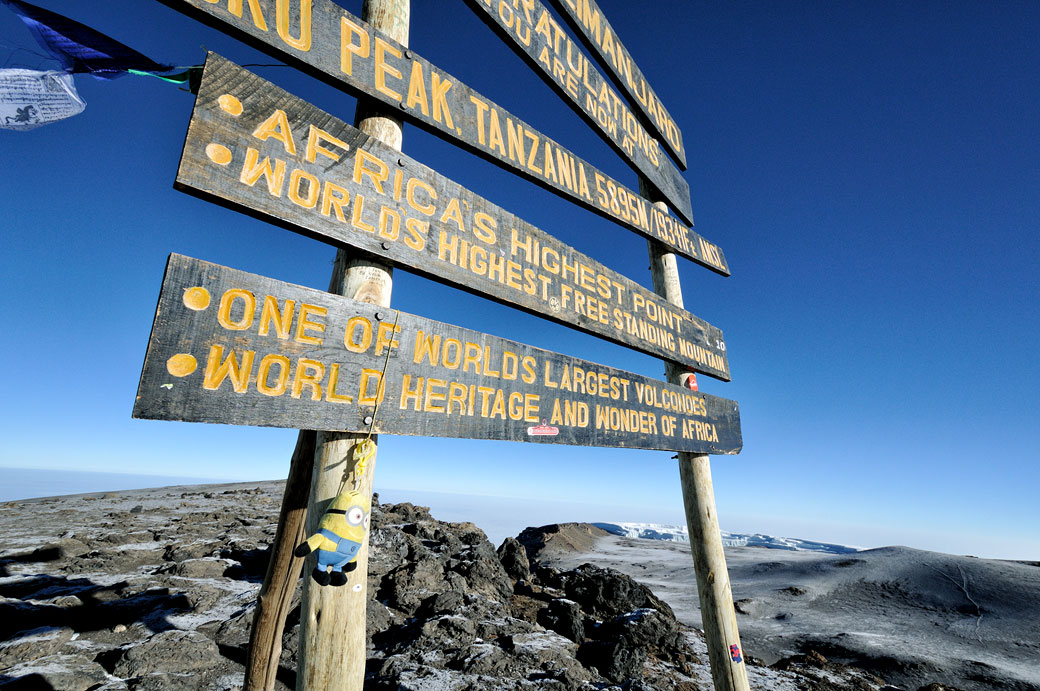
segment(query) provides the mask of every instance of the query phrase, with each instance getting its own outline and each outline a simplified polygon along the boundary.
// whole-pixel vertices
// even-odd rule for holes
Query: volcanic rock
[[[115,689],[235,689],[241,685],[255,600],[276,526],[281,482],[197,488],[181,487],[8,503],[0,515],[0,688]],[[580,523],[530,529],[496,549],[474,524],[439,522],[421,505],[374,503],[369,538],[366,689],[710,689],[701,635],[677,621],[671,608],[647,587],[614,569],[588,565],[557,569],[540,561],[547,555],[591,548],[602,531]],[[299,656],[300,620],[299,586],[283,634],[276,689],[293,688]],[[795,689],[800,677],[789,671],[759,669],[755,674]],[[843,680],[839,664],[828,675]]]

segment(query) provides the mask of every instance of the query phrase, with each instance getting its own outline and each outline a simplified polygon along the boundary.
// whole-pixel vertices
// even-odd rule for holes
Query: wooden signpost
[[[664,243],[676,253],[720,273],[729,274],[724,263],[719,261],[721,250],[660,209],[655,210],[643,197],[391,38],[385,36],[329,0],[290,3],[285,0],[161,0],[172,7],[191,14],[222,29],[328,83],[385,104],[418,125],[634,231]],[[693,223],[687,189],[684,203],[679,193],[669,200],[673,209],[686,224]],[[279,13],[276,8],[290,5],[293,11]]]
[[[168,263],[133,415],[140,418],[380,433],[731,454],[741,450],[738,407],[735,402],[497,337],[173,254]]]
[[[248,691],[273,688],[283,622],[301,566],[292,548],[303,532],[312,533],[327,503],[350,477],[360,493],[371,495],[375,455],[364,464],[351,459],[360,441],[385,433],[677,451],[715,689],[745,691],[748,687],[716,516],[707,454],[737,454],[742,444],[737,403],[685,388],[689,368],[729,381],[729,365],[721,331],[684,310],[676,263],[680,255],[727,276],[730,270],[720,249],[668,214],[666,203],[690,224],[689,189],[663,151],[686,167],[681,133],[593,0],[553,0],[634,102],[624,104],[538,0],[467,0],[643,174],[638,195],[406,48],[410,0],[365,0],[362,21],[328,0],[161,0],[237,35],[323,80],[361,96],[356,129],[213,54],[207,62],[177,179],[181,189],[333,244],[340,248],[328,293],[176,255],[168,263],[134,410],[134,417],[300,428],[272,559],[258,603],[245,682]],[[400,117],[407,118],[648,238],[656,295],[401,153]],[[665,359],[667,383],[389,308],[392,264]],[[368,543],[364,540],[346,588],[322,588],[306,582],[301,613],[299,689],[363,688]]]
[[[336,244],[358,248],[384,261],[527,310],[540,316],[694,369],[725,381],[731,379],[722,331],[663,300],[659,296],[456,183],[211,52],[206,64],[177,177],[176,187]]]
[[[619,38],[616,31],[594,0],[549,0],[566,22],[607,69],[613,81],[627,96],[630,103],[641,113],[644,120],[677,161],[681,168],[686,169],[686,152],[681,131]],[[631,31],[641,31],[642,27],[632,26]],[[635,14],[638,6],[633,5],[631,14]]]
[[[647,132],[631,108],[614,90],[555,18],[539,0],[527,0],[516,5],[508,0],[466,0],[476,13],[597,132],[659,191],[672,207],[678,209],[689,203],[689,186],[664,152],[656,138]]]

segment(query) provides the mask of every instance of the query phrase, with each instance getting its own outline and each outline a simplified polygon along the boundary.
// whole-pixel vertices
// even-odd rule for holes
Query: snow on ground
[[[899,547],[835,553],[797,549],[765,549],[755,546],[732,546],[725,549],[743,647],[748,654],[768,663],[813,649],[831,659],[865,666],[890,682],[913,690],[934,681],[962,689],[1040,690],[1040,570],[1032,563],[979,559]],[[671,606],[680,622],[702,628],[695,577],[687,543],[610,535],[600,538],[592,550],[582,553],[555,553],[548,561],[559,568],[572,568],[582,563],[614,568],[647,585]]]
[[[845,554],[861,551],[856,547],[792,538],[779,537],[763,534],[744,534],[721,531],[724,547],[742,547],[747,546],[796,551],[807,551],[837,554]],[[630,538],[646,539],[688,543],[689,539],[688,528],[684,526],[649,523],[615,523],[598,522],[591,524],[615,535]]]

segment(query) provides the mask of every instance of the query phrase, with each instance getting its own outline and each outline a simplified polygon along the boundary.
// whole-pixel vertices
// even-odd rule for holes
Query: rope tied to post
[[[369,424],[366,438],[357,444],[352,451],[353,490],[357,492],[367,471],[368,461],[375,455],[376,445],[372,437],[382,397],[377,393],[376,401]],[[382,393],[392,345],[388,344],[381,373],[377,386],[377,392]],[[392,340],[398,329],[400,311],[396,311],[390,338]],[[340,487],[340,493],[345,488],[349,472],[345,472]]]

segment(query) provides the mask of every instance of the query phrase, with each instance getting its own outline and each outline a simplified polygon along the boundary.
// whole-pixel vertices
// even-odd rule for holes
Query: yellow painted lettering
[[[306,358],[302,358],[297,362],[290,394],[292,398],[301,399],[303,389],[307,388],[310,393],[310,401],[320,401],[322,397],[322,389],[321,384],[325,374],[325,367],[321,362]]]
[[[385,383],[379,370],[365,368],[362,369],[360,389],[358,400],[358,405],[374,405],[378,402],[382,401],[385,395]],[[376,382],[376,393],[374,394],[369,391],[371,385],[369,383],[374,378]]]
[[[429,106],[426,94],[426,86],[422,69],[422,63],[413,60],[408,89],[408,98],[406,103],[409,108],[414,108],[418,105],[423,115],[429,117]]]
[[[448,129],[454,129],[453,119],[445,96],[452,86],[452,82],[442,79],[437,72],[432,72],[432,81],[433,118],[438,122],[442,122]]]
[[[289,45],[301,51],[309,51],[311,46],[311,10],[312,0],[300,0],[299,27],[299,36],[294,38],[290,35],[289,0],[278,0],[276,6],[276,26],[278,35]]]
[[[434,391],[434,387],[443,388],[447,386],[447,382],[442,379],[427,378],[426,382],[425,393],[423,404],[423,411],[428,412],[444,413],[446,411],[443,405],[446,399],[446,393],[441,391]]]
[[[345,188],[325,180],[322,197],[321,213],[326,216],[330,216],[330,212],[334,211],[338,221],[345,223],[346,218],[342,207],[349,204],[349,192]]]
[[[283,147],[287,153],[295,155],[296,151],[296,147],[292,135],[291,129],[285,112],[280,109],[276,109],[269,117],[254,130],[253,136],[262,141],[272,138],[283,143]]]
[[[326,401],[342,403],[351,403],[354,399],[349,395],[340,395],[337,391],[339,384],[340,363],[333,363],[330,367],[329,381],[326,393]]]
[[[259,151],[249,146],[240,176],[240,182],[252,187],[261,177],[265,177],[269,193],[273,196],[280,197],[284,180],[286,163],[279,159],[275,159],[275,164],[272,169],[269,157],[265,156],[263,160],[259,161]]]
[[[412,378],[410,374],[406,374],[402,376],[401,389],[401,394],[399,402],[399,409],[404,410],[408,408],[410,402],[414,410],[421,411],[421,398],[423,389],[424,377],[418,377],[414,389],[411,385]]]
[[[370,38],[368,32],[344,16],[341,20],[341,34],[340,47],[341,51],[340,62],[340,69],[344,74],[352,75],[352,57],[356,55],[362,59],[368,59],[370,52]],[[353,40],[354,36],[358,39],[356,44]]]
[[[389,177],[389,166],[383,161],[366,150],[358,150],[353,173],[353,179],[356,184],[361,184],[363,178],[368,177],[371,181],[372,185],[380,194],[384,194],[383,184]]]
[[[313,208],[317,205],[320,187],[320,183],[317,177],[301,169],[295,169],[290,177],[288,196],[291,201],[299,206],[309,209]],[[301,194],[302,184],[305,180],[307,183],[305,194]]]
[[[222,296],[218,310],[217,319],[219,324],[226,329],[240,331],[250,328],[254,320],[256,304],[254,295],[249,291],[241,289],[228,289]],[[236,300],[240,300],[243,304],[241,317],[236,319],[231,316],[232,308]]]
[[[384,321],[379,323],[377,330],[376,341],[376,356],[382,355],[386,348],[393,349],[399,347],[399,342],[392,337],[401,331],[402,326]]]
[[[258,331],[259,335],[268,335],[271,326],[273,325],[278,339],[284,339],[288,338],[296,303],[290,299],[286,300],[283,308],[279,310],[278,301],[274,296],[267,295],[264,299]]]
[[[308,319],[311,315],[323,317],[327,314],[327,308],[305,303],[301,303],[297,326],[294,338],[296,342],[314,345],[319,345],[323,342],[321,337],[308,335],[306,329],[313,329],[322,334],[325,329],[325,324],[320,322],[313,322]]]
[[[460,201],[456,198],[452,198],[445,209],[440,218],[440,222],[445,223],[448,221],[453,221],[461,232],[465,232],[465,227],[460,206]]]
[[[386,54],[388,53],[398,58],[402,58],[402,53],[395,47],[383,39],[377,36],[375,40],[374,73],[374,82],[376,90],[397,101],[401,101],[401,94],[393,90],[386,85],[386,74],[399,80],[403,76],[400,71],[386,62]]]
[[[344,141],[313,125],[310,125],[308,135],[305,160],[311,163],[315,162],[317,154],[321,154],[334,161],[339,161],[341,157],[340,153],[333,151],[322,146],[323,143],[327,143],[334,144],[345,152],[350,149],[349,145]]]
[[[291,366],[288,357],[273,353],[267,355],[262,358],[257,372],[256,387],[261,394],[269,396],[279,396],[285,392]],[[271,369],[274,365],[278,365],[278,375],[273,385],[269,383]]]
[[[234,391],[238,393],[245,393],[246,391],[255,355],[254,351],[247,350],[242,353],[242,361],[240,365],[234,351],[230,351],[227,358],[223,359],[223,347],[219,345],[212,345],[209,352],[203,384],[203,388],[209,390],[217,390],[225,378],[229,379]]]
[[[361,353],[366,352],[370,345],[372,340],[372,329],[371,322],[366,318],[359,316],[354,316],[348,320],[345,328],[344,339],[344,344],[348,351],[356,353]]]

